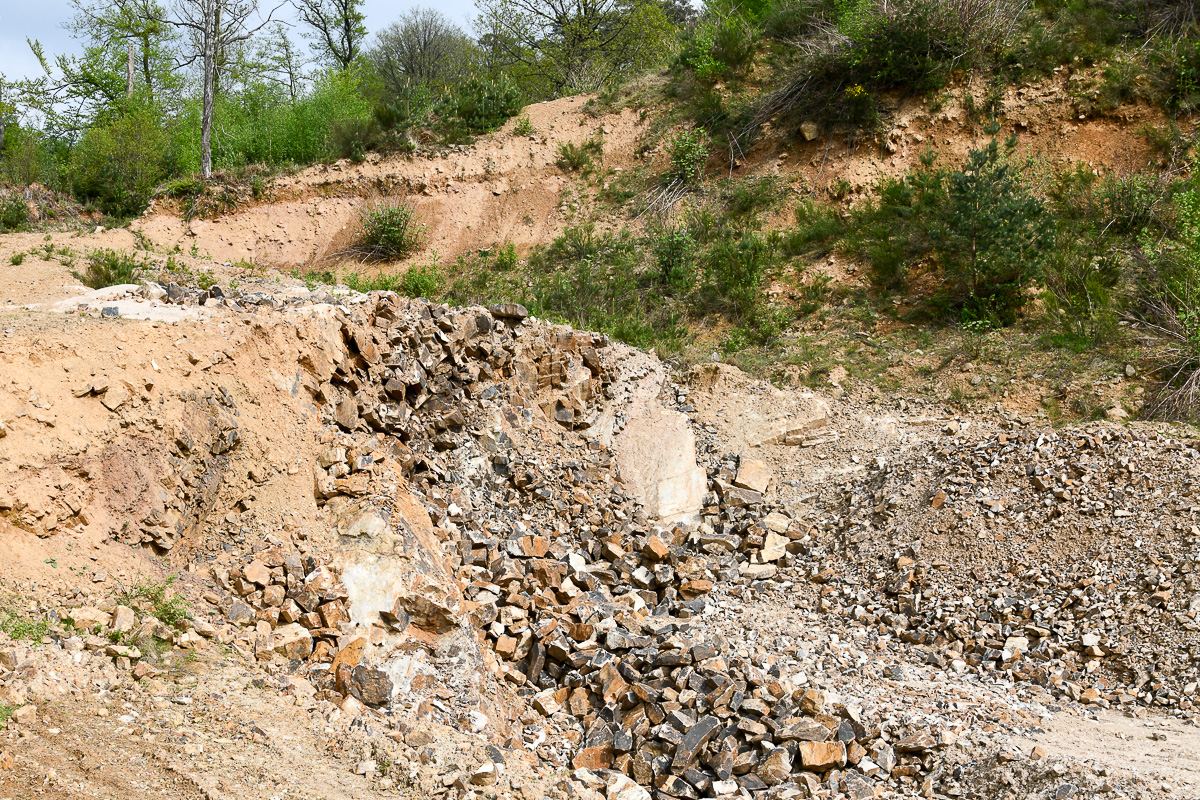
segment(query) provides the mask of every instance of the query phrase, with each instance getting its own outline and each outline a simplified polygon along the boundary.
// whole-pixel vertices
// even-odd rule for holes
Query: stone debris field
[[[1200,798],[1200,445],[1184,427],[1106,422],[1064,429],[1002,410],[973,420],[900,399],[860,400],[776,389],[717,362],[679,370],[603,336],[544,323],[516,304],[457,309],[386,293],[334,292],[266,282],[241,289],[119,286],[4,319],[0,367],[0,798],[326,798],[357,797],[660,800],[708,798]]]

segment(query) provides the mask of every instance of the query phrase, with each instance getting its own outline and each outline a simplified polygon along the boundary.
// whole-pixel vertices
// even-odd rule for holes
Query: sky
[[[79,45],[61,25],[74,15],[68,0],[0,0],[0,74],[12,81],[37,75],[41,69],[26,43],[26,38],[40,40],[48,57],[65,52],[79,52]],[[428,5],[440,11],[462,26],[467,28],[475,13],[472,0],[428,0],[424,3],[397,2],[393,0],[365,0],[364,7],[368,29],[373,32],[385,26],[414,5]]]

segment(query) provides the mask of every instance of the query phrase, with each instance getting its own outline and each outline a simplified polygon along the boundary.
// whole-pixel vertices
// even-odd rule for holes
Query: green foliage
[[[768,269],[775,263],[775,250],[771,241],[758,233],[746,232],[737,238],[727,235],[720,237],[707,251],[703,260],[703,275],[700,296],[709,308],[721,311],[736,320],[754,317],[761,303],[761,288]]]
[[[517,122],[513,129],[513,133],[518,136],[528,136],[534,134],[534,129],[529,114],[524,114],[519,117]]]
[[[406,201],[372,201],[359,208],[357,220],[360,229],[352,250],[370,260],[392,260],[402,258],[415,252],[423,245],[425,226],[414,218],[414,208]]]
[[[452,125],[457,124],[466,134],[475,135],[487,133],[497,129],[519,112],[522,106],[522,94],[510,78],[501,73],[495,80],[476,77],[469,78],[462,86],[446,93],[438,102],[437,111],[440,116],[447,118],[443,124]]]
[[[987,146],[971,150],[962,169],[947,176],[947,212],[930,227],[930,236],[942,270],[945,299],[967,319],[990,319],[1008,326],[1028,299],[1027,288],[1041,277],[1041,268],[1053,242],[1053,225],[1040,201],[1021,183],[1016,169],[994,138]],[[1006,151],[1010,154],[1016,143],[1011,140]]]
[[[710,83],[731,78],[744,76],[753,63],[756,51],[756,29],[741,13],[732,13],[719,17],[709,16],[691,31],[684,34],[682,47],[676,62],[677,66],[692,73],[700,81]]]
[[[29,215],[28,206],[20,196],[14,194],[0,200],[0,233],[13,232],[22,230],[27,226]]]
[[[379,274],[368,277],[353,272],[344,276],[343,281],[352,290],[361,292],[380,291],[391,291],[411,297],[436,298],[441,294],[444,282],[444,275],[436,264],[414,266],[400,274]],[[322,282],[332,283],[332,275]]]
[[[349,159],[355,164],[364,161],[367,153],[384,148],[386,140],[384,131],[376,119],[345,118],[332,123],[330,130],[330,140],[332,151],[337,157]]]
[[[530,273],[541,276],[532,288],[530,302],[535,314],[566,321],[578,328],[600,330],[635,346],[677,347],[684,334],[677,315],[658,295],[655,281],[642,269],[644,252],[629,232],[597,234],[591,223],[580,227],[568,228],[564,234],[544,249],[536,249],[529,257]]]
[[[905,287],[911,268],[929,255],[933,247],[930,232],[931,226],[945,215],[948,202],[946,187],[946,171],[935,167],[933,157],[927,153],[919,168],[900,178],[885,178],[877,187],[878,199],[869,199],[853,209],[842,245],[843,249],[868,261],[872,283],[879,289],[896,290]]]
[[[670,168],[666,177],[668,181],[677,181],[692,186],[700,186],[703,182],[704,170],[709,154],[708,136],[704,128],[694,128],[681,131],[674,136],[668,144],[668,153],[670,161]]]
[[[229,170],[252,164],[279,166],[314,163],[333,157],[344,157],[335,138],[337,130],[371,119],[372,107],[363,92],[364,75],[357,67],[341,72],[330,71],[319,75],[311,90],[294,100],[277,85],[266,83],[251,83],[235,93],[218,95],[214,108],[213,164],[216,170]],[[198,101],[187,101],[171,129],[171,149],[177,174],[195,174],[199,172],[200,149],[199,132],[200,107]]]
[[[1200,37],[1194,34],[1189,37],[1165,37],[1158,42],[1152,53],[1150,61],[1154,80],[1163,105],[1171,112],[1177,114],[1191,114],[1200,108]]]
[[[603,154],[602,140],[597,136],[577,145],[571,142],[560,142],[557,147],[557,156],[556,163],[559,168],[565,171],[587,173],[595,166],[595,162],[601,159]]]
[[[14,640],[26,640],[36,644],[49,634],[49,622],[45,619],[32,618],[16,611],[6,610],[0,610],[0,630]]]
[[[499,248],[495,254],[493,262],[493,267],[497,270],[505,272],[510,271],[517,266],[519,259],[515,244],[511,242],[507,242]]]
[[[527,97],[544,99],[600,90],[652,70],[670,56],[676,43],[676,28],[661,3],[606,0],[585,3],[513,2],[506,0],[482,0],[477,5],[481,14],[476,21],[483,61],[492,76],[509,75]]]
[[[890,291],[904,288],[915,266],[927,263],[938,270],[937,288],[933,295],[934,306],[966,320],[986,319],[993,325],[1010,325],[1029,298],[1028,289],[1040,281],[1043,267],[1053,247],[1054,222],[1041,200],[1023,183],[1017,166],[1011,161],[1013,142],[1003,149],[995,139],[983,147],[971,150],[960,170],[938,168],[932,155],[925,153],[918,168],[901,177],[884,179],[876,186],[876,196],[859,203],[844,220],[835,208],[808,201],[797,209],[797,228],[782,237],[782,252],[789,256],[818,256],[836,248],[868,262],[870,278],[878,289]]]
[[[15,712],[20,706],[11,704],[4,702],[0,702],[0,728],[4,728]]]
[[[1200,188],[1194,178],[1191,186],[1176,196],[1177,224],[1170,236],[1159,237],[1146,230],[1141,237],[1141,251],[1144,265],[1138,289],[1136,313],[1166,344],[1159,354],[1161,385],[1147,410],[1154,417],[1196,419],[1200,411]]]
[[[119,599],[122,604],[132,606],[139,600],[145,601],[149,606],[150,614],[164,624],[173,628],[182,629],[192,617],[185,601],[181,596],[167,596],[174,594],[170,591],[175,581],[175,576],[170,576],[162,582],[147,581],[139,582],[133,588],[122,593]]]
[[[159,113],[148,104],[133,104],[118,111],[115,116],[88,129],[72,155],[77,194],[82,198],[94,200],[106,214],[119,217],[136,216],[144,209],[159,182],[166,176],[168,168],[167,153],[169,139]]]
[[[25,252],[18,252],[10,255],[10,263],[14,266],[19,266],[23,264],[26,256]]]
[[[756,224],[760,213],[776,209],[783,198],[784,188],[782,180],[777,176],[766,175],[754,178],[728,181],[722,186],[722,195],[728,212],[735,222],[746,224]]]
[[[690,231],[685,226],[675,226],[652,234],[652,252],[654,263],[665,287],[672,293],[681,293],[691,286],[693,280],[697,255],[697,245]]]
[[[97,289],[115,285],[137,283],[145,272],[147,266],[132,254],[105,248],[92,251],[88,256],[86,272],[82,273],[73,270],[72,275],[90,288]]]
[[[806,199],[798,205],[795,211],[796,227],[784,233],[781,245],[782,254],[787,258],[800,257],[819,258],[829,253],[837,241],[845,234],[847,225],[836,207],[816,202],[811,199]]]
[[[1056,247],[1046,257],[1044,274],[1046,307],[1048,315],[1062,330],[1065,335],[1084,345],[1096,345],[1111,339],[1117,330],[1117,312],[1115,292],[1122,275],[1121,263],[1115,253],[1103,254],[1102,244],[1093,238],[1084,239],[1059,234]]]
[[[428,125],[435,103],[431,87],[425,83],[407,83],[399,90],[391,103],[377,106],[374,115],[381,128],[405,132]]]
[[[62,143],[56,147],[45,141],[38,131],[10,123],[5,130],[5,145],[0,154],[0,179],[17,186],[26,186],[37,182],[61,188],[60,176],[63,171],[58,163],[64,151]]]

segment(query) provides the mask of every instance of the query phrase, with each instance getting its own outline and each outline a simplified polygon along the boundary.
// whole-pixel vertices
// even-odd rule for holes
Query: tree
[[[289,100],[294,103],[299,99],[307,82],[304,69],[308,61],[287,34],[286,27],[279,23],[270,31],[270,35],[262,41],[254,58],[261,81],[273,84],[283,90]]]
[[[295,0],[301,21],[310,28],[310,36],[319,54],[342,70],[347,69],[359,55],[367,35],[367,30],[364,24],[365,16],[361,11],[362,0]]]
[[[390,94],[397,97],[410,85],[446,86],[459,83],[469,75],[476,60],[474,44],[462,29],[436,10],[418,7],[410,10],[380,32],[368,57]]]
[[[1044,261],[1053,244],[1053,219],[1045,213],[1043,205],[1020,181],[1018,172],[1008,158],[1017,144],[1011,139],[1003,154],[994,138],[987,146],[971,150],[962,169],[947,176],[947,212],[931,227],[930,236],[942,268],[948,300],[961,310],[965,319],[993,319],[1003,324],[1011,324],[1026,299],[1026,290],[1040,275]]]
[[[182,83],[176,72],[176,46],[178,37],[173,27],[159,20],[165,15],[165,9],[155,0],[121,0],[115,3],[72,0],[75,16],[66,26],[76,38],[86,43],[86,49],[99,49],[108,57],[119,48],[126,56],[126,95],[132,94],[135,88],[144,88],[152,98],[166,91],[179,89]],[[134,85],[132,72],[137,72],[140,87]]]
[[[557,96],[567,92],[594,91],[616,79],[619,75],[648,66],[664,54],[671,38],[672,25],[661,4],[652,0],[482,0],[477,25],[482,43],[495,69],[525,71],[536,85],[523,87],[530,95]]]
[[[3,156],[5,150],[6,134],[6,127],[9,116],[13,110],[9,104],[9,100],[8,96],[11,92],[6,81],[4,73],[0,73],[0,156]]]
[[[208,180],[212,173],[212,118],[219,58],[223,57],[231,47],[247,42],[260,30],[271,23],[274,15],[287,1],[282,0],[263,17],[258,9],[258,0],[174,0],[172,17],[154,17],[159,21],[190,33],[193,51],[188,63],[200,60],[202,73],[201,147],[201,177]]]

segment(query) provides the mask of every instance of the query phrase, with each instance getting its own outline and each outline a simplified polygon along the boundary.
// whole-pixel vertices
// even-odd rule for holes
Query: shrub
[[[411,268],[404,273],[401,279],[401,288],[403,293],[411,297],[436,298],[440,293],[443,277],[436,264],[429,264]]]
[[[334,139],[339,128],[362,132],[351,120],[362,122],[371,119],[372,103],[365,97],[363,72],[357,65],[347,70],[321,72],[310,90],[294,98],[280,86],[267,81],[245,83],[238,90],[218,93],[214,107],[214,133],[212,145],[214,169],[225,170],[256,163],[277,166],[312,163],[333,157],[350,157],[351,151],[340,149]],[[186,101],[171,131],[170,152],[179,173],[199,173],[199,137],[200,103],[198,98]]]
[[[26,254],[22,252],[18,252],[11,255],[10,259],[10,263],[14,266],[19,266],[23,264],[26,256]]]
[[[888,290],[900,289],[906,284],[910,268],[927,257],[933,248],[929,227],[946,214],[946,171],[936,167],[933,154],[927,153],[922,156],[920,167],[900,178],[885,178],[877,187],[878,199],[865,201],[853,209],[850,220],[846,223],[842,246],[853,255],[867,260],[871,279],[877,288]]]
[[[413,207],[407,202],[371,201],[358,208],[358,223],[360,231],[351,250],[370,260],[391,260],[404,257],[420,249],[424,241],[424,225],[415,220]]]
[[[29,210],[24,200],[19,195],[12,195],[0,201],[0,233],[18,231],[24,229],[28,222]]]
[[[654,263],[665,286],[676,294],[686,290],[692,283],[697,252],[696,242],[686,227],[679,226],[667,229],[654,235],[652,252]]]
[[[1160,354],[1159,370],[1161,385],[1146,409],[1154,417],[1195,419],[1200,408],[1200,189],[1193,186],[1176,197],[1180,225],[1171,237],[1157,238],[1147,231],[1142,237],[1141,250],[1144,266],[1138,293],[1135,314],[1166,343]]]
[[[2,611],[0,615],[0,630],[14,640],[28,640],[35,644],[40,643],[43,638],[49,634],[49,622],[45,619],[36,619],[23,616],[14,612]]]
[[[157,185],[167,173],[168,135],[156,110],[149,107],[134,106],[120,112],[112,119],[99,123],[86,131],[74,152],[74,171],[77,193],[81,198],[94,200],[106,214],[118,217],[135,216],[144,210]]]
[[[1166,108],[1175,114],[1190,114],[1200,107],[1200,39],[1189,37],[1163,37],[1158,43],[1151,55],[1152,80]]]
[[[1101,243],[1094,238],[1081,238],[1074,231],[1058,237],[1057,244],[1046,259],[1044,275],[1046,290],[1045,300],[1047,312],[1067,336],[1083,345],[1096,344],[1111,337],[1116,330],[1117,316],[1114,292],[1122,276],[1121,264],[1116,253],[1103,253]]]
[[[140,600],[144,601],[152,615],[165,625],[176,629],[184,627],[191,616],[185,600],[170,591],[175,579],[173,575],[162,582],[147,581],[138,583],[132,589],[122,593],[120,600],[122,604],[131,605]]]
[[[812,35],[829,19],[834,16],[836,3],[826,0],[774,0],[763,19],[764,36],[784,42],[793,42]]]
[[[657,276],[643,270],[644,252],[629,232],[597,234],[592,223],[569,229],[547,247],[535,249],[529,256],[529,272],[532,279],[529,304],[539,315],[564,321],[582,329],[599,330],[627,343],[642,347],[677,348],[684,338],[684,332],[674,311],[663,299]]]
[[[390,104],[377,106],[374,112],[375,120],[386,130],[406,131],[429,124],[435,103],[430,87],[424,83],[406,85],[398,94],[395,100]]]
[[[797,224],[796,228],[784,234],[781,245],[781,253],[788,258],[803,256],[814,258],[822,257],[832,251],[837,240],[842,237],[846,229],[846,223],[835,207],[808,199],[797,206],[795,213]]]
[[[750,317],[761,301],[761,286],[767,270],[773,264],[774,250],[767,239],[755,233],[745,233],[739,238],[728,236],[719,238],[708,251],[704,260],[704,284],[701,292],[710,307],[723,312],[735,319]]]
[[[385,141],[383,129],[375,119],[348,118],[343,120],[335,120],[330,127],[330,139],[333,153],[338,157],[348,159],[354,163],[361,163],[368,152],[382,149]]]
[[[534,129],[529,114],[523,114],[518,120],[513,130],[514,134],[518,136],[528,136],[534,134]]]
[[[493,264],[494,268],[500,271],[509,271],[515,268],[518,264],[519,258],[515,245],[511,242],[507,242],[499,248],[494,257]]]
[[[724,185],[722,193],[729,214],[735,220],[749,224],[754,224],[760,211],[769,211],[778,206],[783,196],[784,187],[779,177],[770,175],[740,180],[731,180]]]
[[[831,127],[876,127],[880,94],[896,90],[926,94],[946,85],[953,71],[987,66],[998,60],[1011,40],[1026,0],[973,0],[949,4],[938,0],[860,0],[834,3],[834,10],[824,9],[812,16],[813,21],[802,26],[806,35],[788,41],[786,68],[779,71],[784,80],[754,101],[749,119],[738,136],[748,136],[768,121],[781,117],[794,128],[809,120]]]
[[[708,157],[708,139],[706,131],[702,128],[695,128],[681,131],[672,138],[668,145],[668,152],[670,160],[670,168],[667,177],[670,182],[680,182],[692,186],[700,186],[703,182],[704,170]]]
[[[560,142],[557,147],[557,156],[556,163],[559,168],[565,171],[578,172],[587,172],[591,170],[595,161],[601,158],[603,153],[602,143],[599,138],[592,138],[579,145],[569,142]]]
[[[683,46],[676,61],[677,66],[689,71],[701,82],[712,83],[720,80],[743,75],[751,67],[756,51],[756,30],[740,12],[725,13],[715,12],[690,31],[684,34]]]
[[[137,283],[145,271],[145,264],[141,262],[133,255],[105,248],[92,251],[87,258],[87,269],[85,273],[72,272],[73,276],[92,289],[98,289],[115,285]]]

